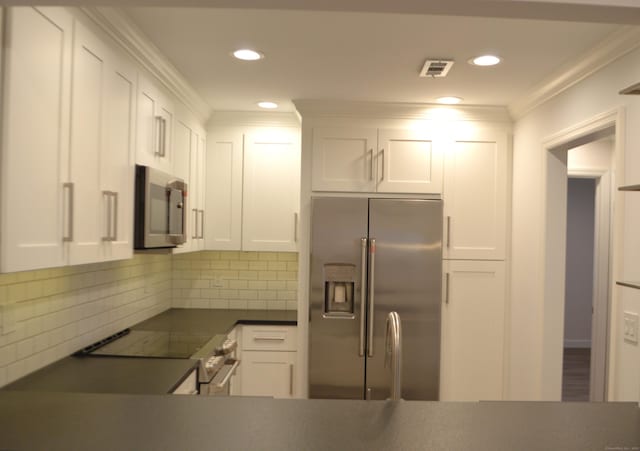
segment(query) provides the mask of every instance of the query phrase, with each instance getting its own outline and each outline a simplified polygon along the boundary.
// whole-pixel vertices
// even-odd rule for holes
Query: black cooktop
[[[103,341],[81,351],[82,355],[107,356],[137,357],[178,358],[188,358],[192,356],[206,343],[212,338],[211,334],[205,333],[196,333],[138,330],[126,330]]]

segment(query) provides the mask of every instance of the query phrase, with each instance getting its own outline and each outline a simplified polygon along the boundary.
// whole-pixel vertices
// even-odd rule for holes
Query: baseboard
[[[564,348],[591,348],[591,340],[569,339],[565,339],[564,342]]]

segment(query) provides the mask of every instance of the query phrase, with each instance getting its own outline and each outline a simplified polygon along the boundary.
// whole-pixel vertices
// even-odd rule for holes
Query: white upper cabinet
[[[443,267],[444,274],[443,287],[441,380],[441,401],[464,401],[503,400],[504,342],[505,316],[505,263],[497,261],[445,261]]]
[[[289,128],[271,128],[262,130],[256,130],[245,135],[244,157],[242,250],[251,251],[297,251],[300,180],[300,147],[298,130]]]
[[[132,255],[133,176],[133,148],[136,81],[137,75],[132,65],[65,10],[58,8],[21,8],[7,8],[7,56],[5,69],[4,130],[2,177],[2,271],[7,272],[128,258]]]
[[[139,73],[138,86],[136,162],[139,164],[149,166],[167,173],[172,173],[173,167],[173,145],[174,109],[171,101],[145,74]]]
[[[191,153],[193,138],[192,126],[187,121],[177,118],[174,129],[174,161],[173,174],[187,183],[188,189],[185,205],[187,222],[186,223],[186,242],[174,249],[173,253],[182,253],[192,251],[192,242],[195,238],[196,234],[196,226],[197,222],[193,213],[196,209],[193,196],[192,197],[193,188],[191,178]]]
[[[174,253],[181,253],[195,251],[204,249],[204,196],[205,182],[204,178],[205,170],[205,148],[204,133],[200,131],[196,123],[185,118],[178,118],[175,123],[174,134],[174,165],[173,174],[186,182],[188,186],[188,192],[185,205],[187,221],[186,234],[186,242],[173,250]]]
[[[317,191],[372,192],[376,190],[375,153],[377,146],[377,130],[366,128],[313,128],[312,159],[312,190]]]
[[[286,127],[222,127],[211,130],[208,139],[206,183],[206,204],[208,212],[205,223],[206,248],[213,250],[278,251],[293,251],[297,250],[300,178],[300,138],[298,129]]]
[[[377,162],[378,174],[377,191],[385,193],[425,193],[438,194],[442,193],[443,177],[442,146],[433,140],[432,136],[428,133],[417,130],[388,130],[380,129],[378,137],[378,145]]]
[[[66,262],[64,237],[69,237],[71,230],[68,222],[70,189],[64,186],[68,174],[69,126],[73,18],[62,8],[6,8],[4,52],[3,120],[1,177],[2,233],[1,271],[6,272],[60,266]]]
[[[207,249],[224,250],[241,250],[242,193],[243,135],[241,131],[227,130],[216,130],[208,136],[208,143],[206,159],[206,228],[205,236]]]
[[[135,72],[130,66],[120,59],[98,38],[78,21],[75,27],[72,90],[70,162],[70,176],[72,233],[69,240],[69,264],[79,264],[132,257],[131,231],[133,188],[132,145],[135,80]]]
[[[408,129],[342,128],[327,128],[319,127],[313,129],[312,160],[312,191],[325,191],[434,194],[442,193],[442,154],[441,147],[435,143],[429,132]]]
[[[444,193],[444,237],[443,256],[447,259],[503,260],[505,256],[506,239],[507,205],[508,137],[507,132],[499,127],[477,124],[466,124],[457,129],[454,141],[446,151]]]

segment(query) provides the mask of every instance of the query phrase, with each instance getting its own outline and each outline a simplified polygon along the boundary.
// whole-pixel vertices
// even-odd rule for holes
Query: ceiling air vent
[[[619,94],[624,95],[640,95],[640,83],[636,83],[636,84],[630,86],[620,91]]]
[[[451,68],[454,63],[454,60],[434,59],[428,59],[425,63],[420,73],[420,77],[429,77],[433,78],[438,77],[445,77]]]

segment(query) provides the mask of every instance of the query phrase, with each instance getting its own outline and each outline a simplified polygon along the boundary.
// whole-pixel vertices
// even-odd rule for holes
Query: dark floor
[[[591,348],[564,348],[563,369],[562,401],[589,401],[590,358]]]

